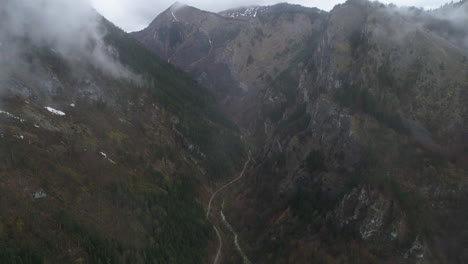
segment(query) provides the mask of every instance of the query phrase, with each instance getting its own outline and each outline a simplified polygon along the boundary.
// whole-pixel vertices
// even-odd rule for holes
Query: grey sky
[[[142,29],[148,25],[157,15],[173,4],[177,0],[90,0],[96,9],[107,18],[122,28],[127,31],[133,31]],[[324,10],[330,10],[334,5],[345,2],[345,0],[255,0],[178,0],[181,2],[201,9],[215,12],[241,6],[252,5],[268,5],[283,2],[287,2],[312,7],[317,7]],[[434,8],[440,6],[450,0],[381,0],[381,2],[407,6],[415,6],[427,8]]]

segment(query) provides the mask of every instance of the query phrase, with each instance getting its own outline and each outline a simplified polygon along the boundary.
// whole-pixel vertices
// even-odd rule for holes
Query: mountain
[[[216,235],[204,212],[205,200],[214,184],[238,171],[247,157],[237,127],[219,113],[213,95],[183,72],[153,55],[132,38],[86,6],[72,1],[45,1],[35,2],[16,0],[3,3],[0,9],[0,188],[0,263],[204,263],[209,261]],[[50,23],[50,17],[55,18],[62,23]]]
[[[270,7],[258,7],[259,11],[257,16],[234,18],[230,17],[229,12],[244,12],[246,9],[234,10],[218,14],[202,11],[192,7],[178,4],[171,7],[160,15],[146,29],[131,34],[157,55],[188,72],[216,95],[224,109],[234,120],[248,124],[250,120],[244,117],[257,114],[252,108],[261,89],[267,88],[267,80],[273,80],[291,64],[296,63],[301,56],[300,52],[307,50],[307,46],[314,45],[311,41],[319,34],[324,17],[323,13],[317,9],[312,9],[284,4]],[[240,101],[250,101],[249,105]]]
[[[464,263],[468,261],[466,248],[468,224],[468,166],[468,113],[466,103],[468,99],[468,52],[466,22],[468,6],[466,1],[427,11],[415,8],[404,8],[363,0],[350,0],[328,12],[287,4],[265,7],[249,7],[226,11],[216,14],[181,5],[173,6],[161,14],[146,29],[131,34],[152,52],[187,72],[214,93],[223,112],[235,122],[248,137],[255,150],[244,177],[224,199],[219,201],[223,220],[229,219],[229,230],[224,230],[224,236],[237,231],[238,243],[223,251],[225,263],[384,263]]]

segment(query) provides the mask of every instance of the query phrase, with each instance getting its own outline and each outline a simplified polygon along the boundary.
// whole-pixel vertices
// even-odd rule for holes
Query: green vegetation
[[[238,36],[242,29],[238,28],[227,28],[223,30],[218,30],[214,31],[211,35],[211,39],[213,43],[214,46],[220,46],[229,41],[234,39]]]
[[[255,28],[255,33],[256,33],[254,38],[260,40],[265,37],[265,35],[262,29],[260,28]]]
[[[381,88],[382,89],[390,88],[395,86],[395,80],[393,76],[389,67],[387,66],[383,66],[379,67],[377,74],[378,81]]]
[[[269,119],[273,122],[277,122],[281,120],[283,116],[283,114],[286,108],[286,104],[284,103],[282,103],[278,105],[264,104],[262,106],[262,116]]]
[[[0,248],[1,246],[0,255],[0,263],[11,264],[40,264],[44,263],[40,257],[33,251],[27,247],[20,247],[20,248],[13,246],[7,241],[0,241]]]
[[[133,200],[133,203],[144,204],[152,213],[151,219],[155,220],[150,222],[148,228],[148,234],[155,239],[155,243],[148,245],[142,254],[145,258],[145,263],[200,263],[204,261],[205,255],[204,250],[211,235],[212,229],[210,225],[203,220],[203,211],[200,205],[192,198],[197,196],[193,189],[195,184],[190,176],[184,176],[178,184],[168,190],[168,195],[160,195],[153,193],[133,193],[124,186],[120,186],[120,189],[127,193],[126,196]],[[160,210],[164,211],[166,216],[161,220]],[[132,202],[127,205],[131,206]]]
[[[209,113],[213,114],[214,97],[204,88],[199,85],[191,78],[187,74],[156,57],[149,51],[142,47],[140,43],[129,37],[126,33],[112,25],[110,22],[104,21],[108,33],[106,36],[106,42],[116,48],[119,53],[119,60],[125,65],[143,77],[145,86],[151,86],[145,88],[152,94],[152,98],[172,112],[176,114],[182,115],[194,112],[206,114]]]
[[[295,77],[292,73],[288,71],[284,71],[277,77],[273,84],[274,89],[279,92],[283,94],[286,98],[288,107],[289,106],[293,105],[296,101],[296,97],[295,92],[299,84],[299,79]]]
[[[312,150],[308,155],[305,161],[306,166],[310,172],[320,172],[325,170],[326,169],[325,158],[324,153],[318,150]]]
[[[183,36],[181,32],[181,27],[177,24],[172,23],[170,28],[169,29],[169,39],[170,47],[174,48],[175,47],[180,43],[183,41]]]
[[[385,107],[382,103],[378,101],[369,89],[363,88],[359,88],[356,86],[347,86],[337,90],[335,95],[336,99],[343,105],[357,111],[361,111],[372,116],[376,119],[384,124],[389,127],[400,133],[408,133],[408,129],[404,123],[401,117],[396,110],[391,108]]]
[[[45,155],[41,149],[47,145],[35,147],[4,140],[0,152],[3,162],[0,166],[0,171],[8,170],[20,175],[37,175],[46,179],[48,183],[43,182],[42,186],[49,195],[67,197],[64,191],[82,199],[91,193],[93,202],[106,204],[102,214],[115,213],[116,207],[122,213],[132,215],[141,221],[139,230],[135,235],[142,233],[138,240],[147,241],[143,247],[129,243],[122,237],[115,238],[105,231],[108,226],[93,222],[101,218],[100,214],[92,215],[93,221],[80,211],[93,205],[79,203],[70,208],[66,205],[75,199],[67,199],[60,201],[46,199],[47,204],[37,204],[33,209],[31,198],[21,201],[18,210],[23,210],[32,216],[27,218],[13,218],[5,224],[3,220],[13,208],[3,208],[0,220],[0,263],[42,263],[51,258],[50,254],[55,252],[52,259],[63,259],[65,263],[71,262],[59,241],[66,241],[70,247],[84,250],[89,263],[137,263],[139,259],[144,259],[144,263],[204,263],[206,243],[212,235],[211,226],[204,219],[203,209],[195,200],[198,183],[192,174],[173,174],[170,181],[164,179],[160,172],[153,170],[135,177],[129,174],[127,167],[137,167],[141,160],[129,160],[118,172],[109,167],[106,160],[88,161],[86,168],[79,165],[81,158],[56,156],[49,148],[49,153]],[[133,153],[146,150],[138,146],[127,147],[128,152]],[[106,179],[99,171],[105,168],[106,173],[111,173],[114,179]],[[16,199],[12,191],[0,190],[11,199]],[[44,219],[44,213],[54,217]],[[115,217],[129,218],[117,213]],[[160,150],[153,155],[161,157]],[[33,243],[24,245],[22,241],[29,241]],[[174,150],[161,149],[166,153]],[[33,238],[25,239],[31,233]]]
[[[317,32],[314,32],[314,35],[310,36],[305,42],[306,43],[306,47],[301,49],[299,53],[296,56],[290,64],[294,67],[301,63],[308,63],[310,59],[314,54],[320,43],[319,40],[321,39],[317,36]]]
[[[253,64],[254,60],[252,56],[253,55],[249,55],[249,56],[247,60],[247,64],[246,65],[248,66],[252,64]]]
[[[194,144],[200,147],[200,150],[205,157],[200,156],[199,158],[203,160],[204,167],[208,168],[209,172],[213,179],[218,179],[224,177],[228,174],[234,172],[241,164],[245,155],[245,149],[237,131],[222,126],[206,120],[188,119],[186,121],[187,126],[182,128],[183,134]]]
[[[153,98],[179,117],[181,121],[179,127],[183,134],[189,138],[192,144],[196,144],[207,157],[207,166],[212,168],[212,175],[218,175],[222,172],[229,172],[239,164],[243,156],[243,145],[238,135],[238,131],[235,125],[220,114],[215,105],[215,100],[212,94],[198,84],[186,74],[157,58],[141,46],[137,41],[130,38],[122,31],[110,25],[110,33],[107,37],[109,42],[119,50],[120,59],[132,69],[135,69],[147,79],[151,79],[153,84],[149,91],[153,94]]]
[[[299,84],[298,80],[291,72],[287,70],[280,74],[274,81],[270,80],[271,85],[272,85],[275,92],[280,93],[286,98],[286,102],[281,102],[273,105],[267,102],[262,105],[262,116],[269,119],[273,122],[277,122],[281,120],[283,116],[284,111],[289,107],[294,105],[296,101],[296,93],[295,95],[296,88]],[[297,113],[292,116],[294,117],[289,118],[289,121],[293,121],[292,119],[298,119]],[[301,106],[299,111],[306,111]],[[283,126],[287,125],[283,121]]]
[[[245,155],[245,149],[236,126],[220,115],[215,106],[214,97],[186,74],[155,57],[134,40],[108,22],[103,21],[108,33],[105,40],[117,49],[120,62],[142,78],[142,82],[111,79],[96,69],[90,71],[94,81],[112,94],[113,102],[104,96],[96,100],[83,100],[62,119],[47,116],[58,130],[52,131],[10,121],[0,123],[2,135],[0,147],[0,215],[0,263],[73,263],[80,259],[86,263],[158,263],[165,264],[206,262],[206,249],[213,236],[212,228],[205,218],[203,209],[198,200],[202,180],[210,179],[220,181],[239,168]],[[39,51],[33,50],[30,55],[32,60],[39,55],[37,64],[41,63],[53,71],[64,85],[74,86],[78,82],[64,60],[47,50]],[[23,100],[10,99],[2,105],[11,109],[23,107],[34,114],[43,112],[43,107],[30,103],[26,106]],[[32,193],[39,189],[44,190],[48,197],[34,200]],[[196,158],[208,175],[203,175],[192,162],[190,155]],[[13,135],[24,135],[28,140],[19,140]],[[4,181],[11,181],[13,187],[5,187]],[[174,135],[177,129],[181,134]]]
[[[427,210],[428,203],[420,194],[410,190],[404,183],[399,174],[400,173],[398,168],[403,166],[414,172],[423,170],[427,166],[445,166],[445,159],[439,156],[435,156],[432,152],[427,150],[417,151],[418,147],[412,144],[396,147],[402,155],[396,157],[392,157],[392,166],[387,164],[390,154],[382,155],[384,146],[379,143],[375,143],[368,147],[365,152],[362,160],[357,170],[353,172],[349,188],[350,189],[357,186],[369,186],[394,198],[405,214],[412,233],[416,234],[429,236],[433,225],[433,220]],[[399,164],[397,168],[394,164]],[[388,169],[391,167],[395,169]]]
[[[220,180],[236,170],[242,161],[245,151],[237,129],[234,124],[222,117],[214,106],[214,97],[184,73],[155,58],[134,41],[119,32],[110,36],[118,39],[109,40],[119,48],[121,60],[133,68],[145,67],[139,72],[154,82],[153,97],[169,110],[179,116],[181,122],[176,126],[192,145],[199,148],[200,154],[196,150],[192,154],[202,161],[202,165],[207,169],[208,175],[211,179]],[[196,195],[194,188],[197,184],[192,180],[193,176],[184,178],[173,192],[169,191],[170,195],[161,200],[155,197],[144,198],[140,203],[162,207],[167,214],[167,218],[162,226],[151,228],[156,231],[152,234],[158,241],[156,247],[148,248],[145,254],[148,264],[157,259],[162,263],[201,263],[203,256],[202,250],[211,234],[211,230],[206,222],[195,219],[202,219],[202,208],[193,200]],[[219,42],[216,36],[212,36],[214,42]],[[235,36],[239,32],[232,32],[231,37]],[[156,156],[162,156],[156,152]]]
[[[306,129],[310,123],[311,117],[306,111],[307,106],[304,104],[299,106],[298,106],[288,119],[280,122],[277,129],[275,133],[279,134],[281,138],[283,138],[289,135],[293,135],[298,133]]]
[[[360,31],[356,29],[351,35],[349,39],[349,40],[351,47],[352,56],[357,59],[361,53],[362,55],[368,48],[368,41],[367,36]]]

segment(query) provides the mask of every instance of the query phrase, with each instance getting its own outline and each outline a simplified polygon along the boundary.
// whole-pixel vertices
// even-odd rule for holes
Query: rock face
[[[411,8],[400,8],[362,0],[350,0],[328,12],[288,5],[243,8],[214,14],[187,7],[173,7],[162,14],[146,29],[132,35],[151,50],[190,73],[216,93],[223,110],[256,142],[256,156],[244,182],[236,191],[227,215],[247,246],[249,258],[255,263],[351,263],[357,259],[362,263],[465,263],[468,257],[464,244],[467,238],[468,166],[467,106],[468,96],[468,68],[465,21],[468,4],[464,1],[429,12]]]
[[[303,56],[303,52],[314,45],[313,38],[322,28],[324,13],[317,9],[312,9],[284,4],[271,7],[260,7],[248,9],[233,10],[218,14],[202,11],[192,7],[176,4],[171,7],[160,15],[146,29],[131,34],[147,47],[161,57],[189,72],[196,79],[216,94],[225,110],[237,121],[246,126],[256,113],[255,104],[260,92],[266,89],[270,83],[274,79],[291,65],[297,63],[298,57]],[[246,120],[245,116],[253,116]],[[235,13],[240,15],[231,15]]]
[[[344,196],[339,203],[335,212],[335,216],[339,228],[355,228],[361,239],[367,241],[372,240],[374,243],[380,239],[383,242],[390,240],[404,239],[405,233],[404,216],[394,217],[391,214],[399,211],[391,200],[385,197],[381,194],[375,191],[371,191],[363,187],[360,190],[356,188]],[[393,221],[386,221],[391,218]]]

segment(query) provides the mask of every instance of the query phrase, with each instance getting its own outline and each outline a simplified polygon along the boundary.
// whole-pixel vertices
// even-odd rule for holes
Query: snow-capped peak
[[[264,12],[265,8],[266,7],[257,6],[253,6],[251,7],[247,7],[236,9],[226,11],[219,13],[223,16],[235,18],[240,17],[256,17],[263,12]]]

